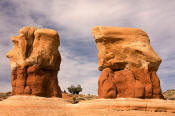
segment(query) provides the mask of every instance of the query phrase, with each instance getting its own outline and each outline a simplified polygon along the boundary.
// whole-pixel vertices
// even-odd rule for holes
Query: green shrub
[[[75,104],[79,102],[77,98],[75,97],[73,97],[73,104]]]
[[[65,89],[63,92],[63,93],[67,93]]]
[[[67,88],[70,93],[75,94],[79,94],[81,91],[82,93],[82,89],[80,84],[76,85],[78,86],[71,85],[71,86]]]

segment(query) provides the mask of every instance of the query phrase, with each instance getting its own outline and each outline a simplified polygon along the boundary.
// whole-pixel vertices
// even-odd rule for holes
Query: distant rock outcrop
[[[59,37],[58,33],[54,30],[50,29],[43,29],[31,27],[23,27],[20,31],[19,35],[17,36],[13,36],[11,39],[14,45],[13,49],[12,50],[8,52],[6,56],[10,59],[10,63],[12,70],[11,79],[12,91],[12,95],[32,95],[48,97],[62,97],[61,90],[58,84],[57,74],[59,70],[61,61],[61,57],[58,48],[60,44]]]
[[[93,35],[95,39],[98,51],[98,65],[99,63],[98,69],[102,72],[98,82],[98,98],[124,98],[128,97],[137,98],[164,98],[161,92],[160,83],[158,76],[156,75],[156,71],[157,71],[161,62],[161,58],[157,55],[150,45],[150,41],[147,34],[143,31],[139,29],[132,28],[128,28],[110,27],[96,26],[98,27],[93,28]]]
[[[175,100],[175,89],[172,89],[165,91],[163,94],[165,98],[166,99],[171,100]]]

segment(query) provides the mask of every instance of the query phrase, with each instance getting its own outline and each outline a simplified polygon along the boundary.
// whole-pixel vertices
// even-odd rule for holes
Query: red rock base
[[[101,98],[140,98],[144,99],[153,98],[162,99],[164,98],[160,87],[160,82],[158,77],[156,74],[156,72],[150,72],[146,69],[127,70],[115,71],[113,71],[109,68],[107,68],[102,71],[98,81],[98,97]]]
[[[32,66],[27,68],[22,68],[20,67],[14,70],[12,70],[11,80],[12,88],[12,95],[32,95],[46,97],[62,97],[61,90],[58,84],[57,75],[57,71],[41,69],[36,66]]]

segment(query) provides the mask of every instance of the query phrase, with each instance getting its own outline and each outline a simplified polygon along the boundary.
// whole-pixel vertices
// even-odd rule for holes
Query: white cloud
[[[175,18],[174,11],[175,1],[173,0],[166,1],[162,0],[153,1],[149,0],[140,0],[142,1],[132,0],[133,1],[127,0],[124,1],[120,0],[75,0],[63,0],[26,0],[28,1],[20,0],[15,0],[11,1],[7,1],[8,4],[4,4],[4,7],[0,7],[1,10],[0,15],[0,33],[1,37],[0,42],[0,78],[7,78],[3,75],[9,76],[10,71],[8,61],[5,57],[5,53],[13,47],[10,41],[10,36],[17,35],[18,31],[22,26],[27,25],[31,25],[39,27],[45,27],[49,26],[58,28],[57,32],[58,31],[61,36],[61,38],[71,43],[73,41],[80,41],[89,44],[95,41],[94,40],[91,34],[92,26],[101,25],[115,26],[130,27],[135,27],[140,28],[147,32],[151,40],[151,44],[157,53],[162,57],[163,61],[158,72],[162,85],[165,91],[169,87],[173,87],[172,83],[168,84],[164,81],[167,79],[168,81],[170,75],[174,75],[175,70],[174,59],[169,59],[174,53],[175,45],[174,34],[175,26],[174,22]],[[97,87],[97,78],[100,74],[97,70],[97,61],[95,58],[93,62],[88,61],[88,57],[86,58],[77,52],[84,52],[78,49],[79,45],[64,46],[64,42],[63,42],[61,50],[62,57],[61,70],[58,74],[60,84],[61,88],[65,89],[71,84],[76,84],[80,83],[84,88],[84,93],[92,92],[96,91]],[[96,50],[91,52],[87,52],[87,56],[94,56],[91,54],[97,54]],[[72,48],[77,48],[75,53]],[[0,6],[4,3],[0,0]],[[88,48],[85,50],[89,51],[92,50]],[[175,82],[173,79],[172,82]],[[0,84],[0,88],[2,87]]]
[[[90,93],[97,94],[97,82],[98,78],[97,63],[89,62],[83,61],[85,62],[81,62],[81,56],[77,56],[71,59],[72,58],[68,58],[71,57],[71,50],[68,50],[63,48],[59,51],[61,51],[62,59],[62,61],[59,73],[58,74],[59,85],[60,85],[62,90],[67,90],[67,86],[68,88],[71,84],[75,85],[80,84],[83,88],[83,93],[87,93],[86,94],[90,92]]]
[[[0,93],[3,92],[7,92],[11,91],[11,87],[10,83],[6,82],[0,82]]]

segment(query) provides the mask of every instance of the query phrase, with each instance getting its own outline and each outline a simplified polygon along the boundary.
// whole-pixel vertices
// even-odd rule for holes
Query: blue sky
[[[59,84],[63,90],[72,84],[81,84],[83,88],[83,93],[97,94],[97,84],[100,73],[97,69],[97,52],[96,45],[91,33],[93,27],[97,25],[123,27],[132,27],[139,28],[147,32],[150,38],[151,44],[154,49],[162,59],[162,63],[159,68],[158,73],[161,83],[162,90],[164,91],[168,89],[175,89],[175,19],[175,1],[173,0],[134,0],[0,0],[0,73],[0,92],[11,91],[10,76],[11,71],[9,61],[4,55],[13,47],[10,37],[18,34],[19,29],[26,25],[44,28],[51,28],[56,30],[60,36],[61,45],[59,51],[61,52],[62,58],[61,68],[58,75]]]

